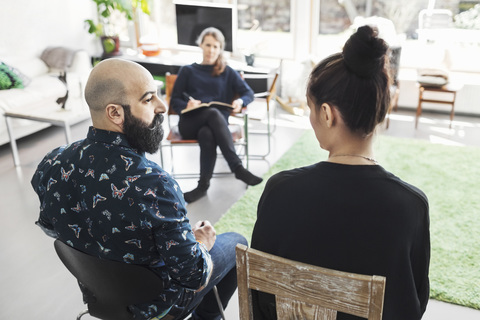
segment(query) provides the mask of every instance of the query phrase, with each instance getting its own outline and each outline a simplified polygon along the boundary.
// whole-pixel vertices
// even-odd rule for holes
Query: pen
[[[194,98],[187,93],[185,92],[183,92],[183,94],[187,99],[192,100],[196,100]]]

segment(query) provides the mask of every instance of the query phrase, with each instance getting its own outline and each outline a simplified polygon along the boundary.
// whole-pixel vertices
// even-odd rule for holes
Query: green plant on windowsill
[[[113,56],[119,54],[119,29],[120,27],[118,21],[123,19],[130,20],[134,20],[136,10],[139,9],[146,14],[150,14],[150,7],[149,0],[91,0],[96,4],[98,21],[96,22],[91,19],[84,20],[89,33],[95,35],[101,39],[102,47],[104,51],[104,56]]]

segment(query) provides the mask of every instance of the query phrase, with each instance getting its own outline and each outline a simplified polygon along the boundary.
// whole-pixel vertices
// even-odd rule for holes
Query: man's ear
[[[327,103],[323,103],[320,108],[320,113],[321,120],[323,120],[326,124],[328,128],[330,128],[335,124],[335,120],[336,114],[334,109],[331,105]]]
[[[106,118],[114,124],[120,126],[122,126],[124,121],[124,111],[122,106],[117,104],[108,104],[105,110],[106,114]]]

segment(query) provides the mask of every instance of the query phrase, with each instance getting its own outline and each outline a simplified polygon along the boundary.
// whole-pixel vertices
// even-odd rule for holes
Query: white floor
[[[53,249],[53,241],[44,235],[34,224],[38,216],[38,201],[30,185],[30,180],[36,166],[45,153],[66,142],[61,128],[50,128],[18,141],[21,164],[20,168],[14,168],[9,145],[0,146],[0,218],[2,229],[0,236],[1,267],[0,278],[0,319],[74,319],[80,310],[84,309],[77,284],[58,259]],[[480,118],[456,117],[453,129],[448,129],[447,115],[424,114],[416,131],[414,127],[412,111],[400,111],[392,115],[390,126],[383,134],[422,139],[443,143],[480,146]],[[231,205],[241,197],[246,189],[244,184],[229,175],[213,179],[207,196],[188,206],[190,220],[194,222],[200,219],[207,219],[214,223],[226,212]],[[272,139],[273,148],[271,154],[264,160],[250,161],[250,170],[261,176],[289,148],[309,125],[308,118],[289,115],[280,110],[278,114],[277,129]],[[480,311],[431,300],[423,319],[432,320],[480,319]],[[251,152],[260,153],[265,149],[265,136],[251,136]],[[82,139],[85,135],[89,123],[88,121],[72,127],[73,139]],[[238,319],[238,304],[236,295],[226,310],[227,319]],[[185,192],[196,186],[196,181],[192,179],[182,179],[178,182]],[[180,158],[192,160],[188,154],[196,150],[187,150]],[[225,166],[224,161],[219,159],[218,168]],[[195,170],[196,166],[185,162],[188,168]],[[176,161],[177,169],[184,163]],[[158,160],[158,154],[151,157]],[[84,319],[94,319],[85,315]],[[199,158],[197,153],[193,159]]]

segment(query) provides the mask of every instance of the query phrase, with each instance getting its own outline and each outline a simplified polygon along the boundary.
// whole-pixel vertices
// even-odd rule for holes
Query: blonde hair
[[[223,52],[225,47],[225,38],[222,32],[218,29],[213,27],[209,27],[202,31],[197,39],[196,43],[200,46],[203,42],[206,36],[211,36],[220,43],[220,47],[221,51],[216,61],[215,62],[214,67],[212,73],[213,76],[217,76],[221,74],[225,70],[226,66],[226,62],[223,56]]]

